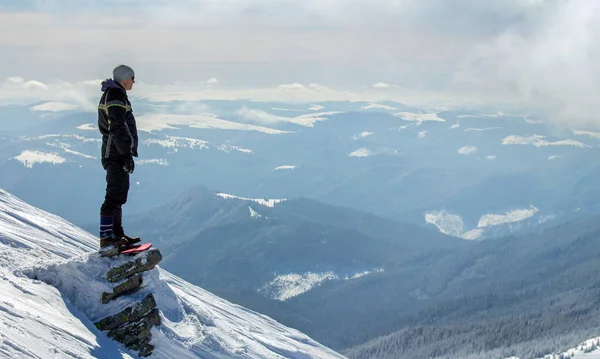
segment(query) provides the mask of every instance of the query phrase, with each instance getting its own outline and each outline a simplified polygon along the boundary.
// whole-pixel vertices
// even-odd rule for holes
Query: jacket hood
[[[107,79],[102,82],[102,84],[101,91],[104,92],[108,89],[112,89],[115,88],[120,90],[124,92],[126,92],[124,88],[118,83],[112,79]]]

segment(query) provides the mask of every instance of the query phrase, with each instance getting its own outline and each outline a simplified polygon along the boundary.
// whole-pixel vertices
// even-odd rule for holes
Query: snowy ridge
[[[286,201],[286,199],[255,199],[240,197],[234,195],[223,193],[217,193],[216,195],[226,199],[235,199],[248,201],[252,201],[268,207],[274,207],[275,204],[280,203],[284,201]]]
[[[135,358],[118,343],[109,339],[93,325],[92,321],[127,305],[127,298],[118,298],[108,305],[101,305],[97,294],[107,285],[100,274],[124,258],[113,259],[100,257],[97,252],[97,238],[58,217],[34,208],[0,189],[0,306],[0,357],[21,358]],[[152,328],[152,344],[156,346],[152,358],[262,358],[266,359],[299,358],[344,358],[299,332],[286,327],[267,317],[228,302],[159,268],[159,266],[144,274],[143,287],[132,296],[141,296],[152,291],[161,314],[161,326]]]

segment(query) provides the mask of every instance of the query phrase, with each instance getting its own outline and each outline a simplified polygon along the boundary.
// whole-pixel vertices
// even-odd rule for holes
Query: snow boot
[[[132,237],[124,233],[124,229],[122,223],[122,210],[120,209],[116,211],[114,218],[114,222],[113,229],[115,237],[124,239],[126,242],[126,244],[130,246],[141,241],[141,237]]]

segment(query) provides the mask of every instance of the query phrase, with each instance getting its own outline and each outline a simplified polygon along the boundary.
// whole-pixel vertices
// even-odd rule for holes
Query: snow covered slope
[[[0,308],[0,357],[21,358],[136,358],[132,354],[100,332],[93,324],[94,316],[99,314],[100,298],[84,301],[88,293],[80,291],[87,286],[82,280],[108,269],[110,259],[99,257],[96,252],[97,240],[94,236],[53,215],[33,207],[0,189]],[[299,332],[284,326],[267,317],[230,303],[182,280],[158,267],[153,270],[142,289],[154,293],[161,316],[162,325],[153,329],[154,358],[333,358],[344,358]],[[42,281],[29,278],[34,267],[36,273],[46,273]],[[45,283],[54,283],[56,287]]]

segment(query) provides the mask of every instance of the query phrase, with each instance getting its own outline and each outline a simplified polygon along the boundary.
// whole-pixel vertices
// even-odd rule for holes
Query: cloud
[[[235,112],[239,116],[243,119],[248,121],[266,124],[272,124],[284,121],[289,121],[290,119],[286,117],[282,117],[270,114],[264,111],[256,109],[252,109],[245,106]]]
[[[69,103],[59,102],[47,102],[33,107],[32,106],[31,110],[36,111],[47,111],[51,112],[70,111],[77,109],[77,106]]]
[[[596,95],[600,89],[600,45],[596,40],[600,34],[600,2],[593,0],[570,0],[566,1],[533,1],[525,5],[538,8],[539,11],[525,13],[522,21],[506,28],[494,36],[493,40],[474,47],[465,59],[455,77],[456,83],[487,93],[514,93],[518,102],[545,110],[550,120],[586,125],[599,124],[597,115],[600,110]]]
[[[397,100],[404,103],[446,105],[484,104],[540,110],[553,120],[588,126],[599,124],[600,105],[594,96],[600,91],[600,45],[596,40],[600,34],[600,3],[595,0],[507,0],[494,2],[475,0],[448,1],[438,0],[416,0],[356,2],[337,0],[287,0],[276,3],[257,0],[216,2],[193,0],[178,2],[132,1],[125,4],[107,0],[102,2],[85,1],[74,8],[66,2],[15,2],[8,11],[0,10],[0,45],[4,51],[0,63],[0,78],[13,78],[11,85],[26,85],[31,91],[52,91],[55,78],[74,83],[90,79],[108,77],[116,61],[132,64],[141,82],[157,85],[147,89],[168,98],[192,96],[199,94],[216,98],[266,98],[272,95],[293,101],[299,96],[303,101],[336,100]],[[158,90],[177,81],[221,88],[225,84],[236,86],[220,92],[187,87],[187,93],[178,89]],[[25,74],[40,83],[14,80],[14,74]],[[0,97],[6,97],[7,89],[1,89]],[[125,38],[129,41],[118,42],[114,38]],[[121,11],[114,13],[116,4]]]
[[[397,86],[393,85],[383,82],[379,82],[372,85],[373,88],[382,89],[387,89],[396,87]]]

